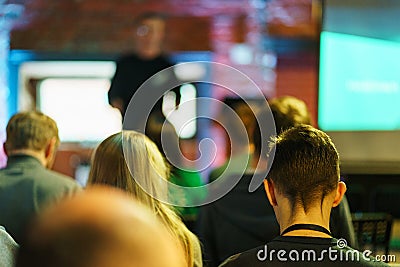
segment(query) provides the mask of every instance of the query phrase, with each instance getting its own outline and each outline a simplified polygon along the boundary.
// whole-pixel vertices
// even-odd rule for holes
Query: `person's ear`
[[[335,207],[339,205],[347,189],[346,184],[344,182],[340,181],[337,188],[335,198],[333,203],[333,207]]]
[[[45,157],[47,162],[49,163],[53,162],[53,158],[54,159],[57,147],[57,141],[56,137],[52,137],[46,147],[45,152]]]
[[[272,206],[276,206],[277,204],[275,193],[275,187],[272,181],[271,182],[266,179],[264,179],[264,187],[269,201]]]
[[[6,156],[9,156],[8,153],[6,146],[6,144],[4,141],[3,145],[3,149]]]

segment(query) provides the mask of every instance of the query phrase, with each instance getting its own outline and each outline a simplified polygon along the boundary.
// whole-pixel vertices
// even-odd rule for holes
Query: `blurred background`
[[[53,168],[84,182],[89,168],[91,153],[100,140],[121,128],[121,115],[107,104],[107,93],[115,68],[115,59],[122,54],[132,52],[133,32],[133,18],[149,10],[167,14],[167,32],[164,48],[173,62],[208,61],[223,63],[236,68],[251,78],[260,88],[266,98],[287,95],[298,97],[306,102],[312,114],[314,124],[329,132],[337,145],[342,158],[342,174],[349,186],[348,197],[352,211],[386,211],[399,218],[400,176],[400,110],[397,106],[400,101],[400,83],[398,74],[400,58],[400,30],[396,23],[400,9],[399,1],[357,0],[346,1],[290,0],[56,0],[0,0],[0,141],[5,141],[5,127],[9,117],[18,111],[37,108],[55,118],[59,126],[62,143]],[[187,157],[193,159],[198,156],[197,144],[199,139],[210,136],[218,144],[226,144],[219,129],[206,123],[205,127],[195,123],[182,141],[182,150]],[[198,96],[207,96],[222,100],[233,95],[228,90],[216,86],[204,85],[185,89],[185,97],[190,100]],[[209,70],[194,69],[198,75],[209,75],[235,82],[235,77]],[[238,90],[250,99],[254,94],[238,81]],[[224,153],[220,153],[213,164],[217,166],[224,161]],[[392,247],[400,247],[399,234],[392,240]],[[208,108],[193,106],[193,116]],[[6,163],[6,158],[1,150],[0,167]],[[217,108],[211,108],[210,113],[218,113]],[[393,231],[400,232],[396,223]]]

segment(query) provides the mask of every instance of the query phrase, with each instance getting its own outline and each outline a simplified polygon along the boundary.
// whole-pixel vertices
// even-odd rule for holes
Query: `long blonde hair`
[[[169,175],[169,171],[165,160],[155,144],[143,134],[133,131],[124,130],[124,131],[110,136],[101,143],[97,148],[94,155],[89,176],[88,184],[104,184],[116,187],[125,190],[151,209],[180,241],[186,253],[188,266],[201,266],[201,252],[199,252],[199,242],[196,236],[188,230],[179,217],[171,207],[158,200],[159,198],[163,199],[169,193],[160,179],[166,180]],[[142,186],[146,189],[147,193],[143,190]],[[136,179],[140,179],[139,184]]]

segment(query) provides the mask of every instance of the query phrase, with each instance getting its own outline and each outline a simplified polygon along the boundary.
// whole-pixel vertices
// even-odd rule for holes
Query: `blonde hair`
[[[104,184],[116,187],[125,190],[151,209],[162,221],[172,233],[180,242],[185,250],[188,266],[201,266],[201,251],[196,251],[200,248],[198,239],[186,227],[173,209],[157,199],[165,199],[168,193],[167,189],[160,179],[166,180],[169,175],[169,171],[165,160],[155,144],[147,137],[143,134],[133,131],[124,131],[111,136],[104,140],[97,148],[94,155],[89,176],[88,184]],[[147,193],[143,190],[142,186],[146,189]],[[126,162],[130,162],[128,167]]]
[[[60,143],[57,125],[55,121],[43,113],[36,111],[30,111],[28,112],[23,112],[15,114],[9,121],[6,128],[7,138],[5,144],[6,149],[9,151],[21,149],[28,149],[38,151],[44,150],[51,139],[55,137],[57,142],[56,147]]]

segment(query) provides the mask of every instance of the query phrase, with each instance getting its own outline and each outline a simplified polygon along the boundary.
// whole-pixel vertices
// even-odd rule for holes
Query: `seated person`
[[[201,208],[198,225],[199,237],[203,243],[204,251],[204,261],[209,267],[217,266],[229,256],[252,248],[264,244],[279,235],[279,226],[271,206],[258,204],[266,201],[266,193],[262,185],[254,192],[249,193],[249,184],[254,175],[265,177],[267,168],[267,151],[262,150],[266,145],[262,146],[260,127],[256,127],[253,135],[254,152],[249,169],[242,177],[238,183],[230,192],[220,199]],[[302,101],[293,97],[281,97],[270,100],[270,107],[278,134],[285,130],[302,123],[311,124],[311,119],[306,104]],[[351,246],[357,245],[351,220],[351,215],[346,201],[333,209],[331,216],[331,227],[334,237],[345,238]],[[262,109],[256,117],[269,119],[268,109]]]
[[[46,205],[53,203],[68,195],[72,194],[80,189],[80,186],[71,178],[49,170],[52,166],[57,148],[59,144],[58,128],[54,120],[47,116],[37,111],[19,113],[11,117],[6,129],[7,134],[7,138],[4,144],[4,149],[8,157],[7,166],[0,171],[0,225],[3,225],[11,236],[19,243],[28,221]]]
[[[13,267],[14,265],[14,260],[18,249],[18,245],[13,239],[6,231],[4,227],[0,226],[0,267]]]
[[[306,124],[311,125],[311,117],[305,102],[292,96],[283,96],[271,100],[269,104],[272,113],[275,121],[276,129],[277,134],[278,134],[294,126],[301,124]],[[338,206],[332,209],[330,220],[330,226],[333,236],[337,238],[345,238],[349,245],[355,248],[358,248],[358,243],[355,234],[348,202],[345,195]],[[256,142],[260,144],[256,146],[256,149],[261,147],[261,141],[259,136],[255,136]],[[254,134],[259,135],[259,130]],[[264,151],[263,154],[267,154]]]
[[[182,267],[186,266],[184,254],[170,233],[149,209],[129,196],[125,192],[107,187],[98,187],[89,189],[42,212],[32,225],[18,253],[16,267],[108,267],[112,266],[125,267],[135,266],[140,267]]]
[[[225,153],[227,160],[221,165],[211,170],[208,181],[210,183],[220,178],[228,177],[232,174],[242,173],[243,166],[248,169],[252,156],[253,144],[251,138],[256,122],[253,110],[244,100],[238,99],[226,98],[224,101],[225,105],[222,110],[220,115],[220,119],[225,128],[223,130],[228,132],[225,137],[226,145],[225,144],[226,153]],[[237,115],[239,119],[231,116],[229,110],[232,109]],[[243,126],[245,130],[244,134],[241,130]],[[216,124],[219,128],[219,124]]]
[[[233,256],[226,260],[221,266],[227,267],[242,266],[315,266],[373,266],[387,266],[386,264],[379,262],[365,254],[348,247],[343,240],[333,238],[329,228],[329,220],[332,207],[338,206],[346,190],[346,185],[340,181],[339,157],[336,148],[327,134],[308,125],[300,125],[283,132],[275,139],[271,145],[270,153],[275,153],[271,168],[264,183],[265,190],[269,201],[273,208],[280,227],[280,235],[270,242],[258,247]]]
[[[97,148],[94,155],[88,181],[88,189],[91,185],[98,184],[109,185],[126,191],[136,199],[151,209],[165,225],[180,243],[185,252],[187,267],[202,266],[202,258],[200,245],[196,236],[191,232],[187,228],[173,209],[173,208],[163,203],[160,199],[167,199],[168,194],[167,189],[163,187],[164,183],[160,182],[160,179],[167,180],[168,176],[168,168],[162,155],[155,144],[145,135],[135,131],[124,130],[123,132],[117,133],[105,139]]]

